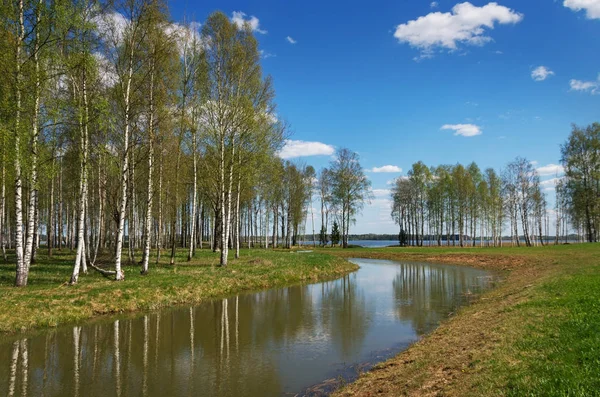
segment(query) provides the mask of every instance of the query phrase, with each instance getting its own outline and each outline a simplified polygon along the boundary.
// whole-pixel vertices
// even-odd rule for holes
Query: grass
[[[5,333],[25,331],[77,322],[102,315],[151,310],[179,304],[196,304],[208,299],[224,297],[244,291],[258,290],[335,278],[357,269],[357,266],[342,259],[322,253],[298,253],[282,250],[242,250],[240,260],[231,260],[226,268],[218,267],[219,254],[206,250],[198,251],[193,261],[187,262],[187,252],[178,251],[176,266],[167,265],[168,254],[163,254],[164,263],[157,265],[151,264],[149,276],[140,276],[140,266],[124,266],[125,281],[117,282],[108,279],[91,269],[88,275],[81,275],[78,285],[67,286],[72,269],[74,255],[66,249],[49,258],[40,252],[37,262],[31,268],[28,287],[14,288],[15,267],[13,263],[0,265],[0,332]]]
[[[434,331],[397,356],[376,366],[336,392],[334,396],[437,396],[600,396],[600,247],[600,243],[530,248],[385,248],[319,249],[312,253],[293,253],[286,251],[243,250],[241,260],[232,261],[228,268],[217,268],[218,255],[202,250],[191,264],[185,261],[185,252],[179,252],[178,265],[170,266],[165,263],[151,267],[150,276],[139,276],[139,266],[125,266],[126,281],[117,283],[94,273],[82,277],[79,285],[72,287],[65,285],[71,272],[72,254],[62,253],[50,260],[42,256],[32,268],[28,288],[13,288],[14,265],[0,265],[0,332],[11,332],[53,326],[88,319],[98,315],[156,309],[177,304],[194,304],[207,299],[227,296],[241,291],[262,289],[334,278],[353,270],[355,266],[342,259],[349,257],[453,263],[501,271],[504,279],[497,288],[485,293],[473,304],[463,308]]]
[[[351,384],[336,392],[335,396],[409,395],[414,396],[591,396],[600,395],[600,260],[600,244],[583,244],[575,245],[528,248],[479,249],[453,249],[443,248],[350,250],[356,252],[341,252],[336,255],[392,259],[426,260],[450,263],[465,263],[472,266],[505,270],[505,279],[498,288],[485,294],[474,304],[462,309],[433,332],[396,357],[378,365]]]

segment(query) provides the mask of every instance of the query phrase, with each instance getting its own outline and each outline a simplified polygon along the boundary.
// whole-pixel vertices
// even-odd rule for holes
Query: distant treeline
[[[368,234],[350,234],[348,237],[349,241],[399,241],[399,234],[374,234],[370,233]],[[569,242],[578,241],[582,240],[582,236],[574,233],[564,236],[560,236],[560,241]],[[444,235],[441,237],[442,241],[446,241],[449,239],[451,243],[454,239],[458,243],[461,237],[457,234],[448,236]],[[437,241],[437,236],[431,235],[426,235],[422,237],[424,241]],[[543,235],[542,238],[545,241],[556,241],[556,235]],[[298,239],[302,241],[312,241],[312,235],[306,235],[302,236],[298,236]],[[471,235],[463,235],[463,241],[472,241]],[[513,238],[510,236],[503,236],[502,241],[509,241]],[[522,242],[526,238],[522,235],[518,237]],[[406,236],[412,239],[416,239],[416,236]],[[484,240],[488,239],[488,237],[484,236]],[[422,239],[420,235],[418,239]]]

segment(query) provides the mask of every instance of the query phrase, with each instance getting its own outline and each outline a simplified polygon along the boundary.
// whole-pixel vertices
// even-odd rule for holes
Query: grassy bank
[[[110,280],[91,269],[88,275],[81,275],[79,284],[75,286],[66,285],[72,270],[73,254],[65,251],[55,253],[52,259],[40,254],[36,264],[32,265],[28,286],[24,288],[14,288],[15,264],[0,264],[0,332],[16,332],[45,327],[51,327],[79,321],[101,315],[148,310],[179,304],[195,304],[208,299],[222,297],[244,291],[264,289],[335,278],[354,270],[358,267],[341,258],[321,253],[295,253],[287,251],[242,250],[240,260],[231,260],[227,268],[217,267],[219,255],[206,250],[198,251],[194,261],[186,262],[187,252],[179,251],[176,266],[167,265],[168,255],[163,255],[164,262],[158,265],[151,264],[150,275],[140,276],[140,266],[124,266],[125,280],[120,283]]]
[[[409,395],[414,396],[481,396],[545,396],[558,395],[591,396],[600,394],[600,245],[595,244],[532,248],[472,249],[423,248],[419,249],[359,249],[335,253],[341,256],[355,256],[371,258],[419,260],[465,264],[478,267],[507,270],[504,282],[496,289],[487,293],[473,305],[461,309],[458,314],[447,320],[435,331],[415,344],[406,351],[366,372],[355,382],[338,391],[335,396]]]

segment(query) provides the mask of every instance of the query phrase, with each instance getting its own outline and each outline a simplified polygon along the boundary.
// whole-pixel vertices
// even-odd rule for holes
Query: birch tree
[[[123,130],[120,142],[121,147],[120,196],[118,203],[118,224],[116,234],[115,261],[115,277],[117,281],[125,279],[121,266],[121,261],[125,221],[128,199],[127,195],[128,187],[131,130],[133,122],[134,104],[134,90],[139,89],[141,82],[136,85],[134,79],[139,71],[143,56],[142,47],[143,40],[147,32],[149,3],[143,0],[128,0],[116,5],[114,10],[102,16],[106,43],[108,47],[108,57],[112,64],[117,78],[116,93],[115,97],[121,111],[119,127]]]
[[[587,242],[597,242],[600,225],[600,123],[594,123],[584,127],[573,126],[569,137],[561,147],[561,161],[565,169],[565,182],[563,190],[569,200],[569,211],[572,217],[580,218],[584,226]]]
[[[97,16],[93,8],[87,3],[75,3],[71,15],[72,24],[70,30],[66,56],[67,60],[67,76],[72,94],[75,120],[74,124],[77,125],[79,146],[79,181],[77,207],[77,246],[74,266],[69,284],[77,284],[81,268],[87,274],[86,251],[91,248],[86,246],[85,225],[88,199],[89,173],[90,111],[90,91],[97,83],[98,76],[96,62],[92,52],[97,45],[95,37],[95,25],[93,21]]]
[[[14,101],[13,137],[14,143],[14,177],[15,221],[14,225],[15,231],[15,250],[17,262],[16,267],[16,276],[15,285],[18,287],[26,286],[29,272],[29,265],[25,260],[24,256],[23,237],[23,210],[22,189],[23,181],[22,177],[21,148],[21,129],[22,105],[23,75],[22,71],[24,39],[25,37],[25,9],[24,0],[17,0],[16,5],[12,2],[8,10],[11,16],[15,30],[13,35],[14,39],[14,43],[11,49],[14,66],[12,76],[12,97]]]
[[[266,93],[270,92],[268,81],[263,81],[259,60],[259,54],[256,40],[252,34],[251,27],[247,25],[240,29],[223,14],[219,12],[210,15],[201,33],[203,42],[210,43],[206,51],[207,69],[207,102],[205,108],[205,126],[207,134],[207,141],[216,148],[215,153],[217,157],[217,221],[220,225],[219,242],[221,267],[227,265],[232,218],[233,192],[235,171],[239,166],[239,153],[244,142],[248,142],[257,129],[258,120],[256,116],[265,113],[264,101],[258,98],[270,98]]]
[[[335,155],[335,159],[331,161],[330,168],[332,175],[332,191],[334,199],[338,202],[341,209],[342,241],[343,248],[348,248],[348,241],[349,227],[353,219],[363,207],[365,202],[369,202],[371,197],[370,188],[371,184],[365,174],[363,169],[360,164],[358,154],[348,149],[343,148],[338,150]]]
[[[143,238],[143,248],[141,274],[146,275],[149,270],[150,251],[152,236],[154,194],[155,147],[157,143],[158,133],[162,128],[167,128],[168,123],[164,119],[169,116],[168,105],[168,97],[173,86],[173,78],[169,71],[173,69],[174,61],[176,55],[173,50],[173,44],[176,38],[168,37],[167,33],[164,28],[167,22],[163,11],[156,2],[149,11],[148,33],[144,45],[148,54],[145,67],[145,74],[148,80],[147,91],[142,90],[147,96],[145,119],[146,123],[147,166],[146,209]],[[159,222],[157,237],[157,247],[159,244],[161,226]],[[162,173],[160,177],[159,189],[162,189]]]

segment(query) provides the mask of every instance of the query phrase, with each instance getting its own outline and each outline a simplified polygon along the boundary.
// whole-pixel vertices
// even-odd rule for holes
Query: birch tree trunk
[[[181,157],[181,146],[184,132],[185,122],[185,109],[186,103],[185,88],[184,91],[183,104],[182,106],[181,123],[178,142],[176,166],[175,179],[174,200],[173,207],[174,211],[171,226],[171,253],[170,264],[173,265],[175,264],[176,245],[176,232],[177,234],[176,226],[178,214],[178,201],[179,177]],[[183,236],[183,224],[182,226],[182,238]],[[182,218],[183,220],[183,213]]]
[[[311,198],[310,204],[311,210],[312,228],[313,244],[313,248],[316,248],[316,241],[314,223],[314,214],[312,202],[312,196]]]
[[[19,0],[18,5],[19,20],[16,40],[15,73],[16,86],[15,93],[15,100],[16,104],[14,127],[15,149],[15,158],[14,162],[15,176],[15,248],[17,263],[15,285],[18,287],[27,285],[28,272],[28,268],[24,259],[23,240],[23,219],[22,196],[22,182],[20,137],[21,101],[21,82],[22,78],[21,71],[21,53],[24,37],[24,7],[23,0]]]
[[[40,95],[40,89],[41,83],[40,79],[39,44],[39,35],[40,13],[42,1],[38,0],[38,4],[36,8],[35,35],[33,53],[35,83],[34,84],[34,105],[32,121],[31,146],[31,163],[30,178],[29,203],[27,225],[27,237],[24,256],[24,263],[28,274],[33,254],[34,244],[35,222],[38,189],[37,182],[38,143],[39,133],[38,123],[39,117]]]
[[[197,154],[197,129],[194,124],[192,132],[192,142],[193,174],[193,191],[192,196],[191,219],[192,219],[190,231],[190,242],[188,256],[188,261],[190,261],[194,255],[195,241],[196,226],[197,198],[197,168],[198,170],[197,161],[198,163]]]
[[[229,174],[227,194],[226,201],[227,210],[226,211],[226,217],[223,223],[223,231],[222,233],[223,237],[222,246],[220,266],[227,266],[228,253],[229,249],[229,241],[231,225],[231,206],[232,196],[233,178],[234,162],[231,160],[229,168]],[[235,155],[235,142],[232,142],[232,146],[231,157],[233,159]]]
[[[227,262],[227,255],[223,256],[223,252],[226,248],[227,243],[225,239],[225,229],[222,224],[224,223],[225,217],[225,131],[222,127],[220,137],[220,165],[219,186],[220,202],[219,215],[221,227],[220,232],[219,240],[220,239],[218,244],[220,249],[220,266],[226,266]]]
[[[272,241],[272,245],[274,249],[277,248],[277,243],[278,223],[278,215],[279,217],[278,210],[278,206],[279,205],[275,204],[273,210],[273,224]]]
[[[53,253],[54,241],[54,210],[55,180],[54,174],[55,162],[55,150],[53,147],[52,154],[52,165],[51,167],[52,171],[50,183],[50,193],[48,211],[47,237],[47,241],[48,257],[52,257]],[[0,213],[0,244],[2,241],[2,234],[1,219],[4,212],[3,207]],[[4,186],[4,174],[2,177]],[[2,198],[4,195],[2,192]],[[2,190],[4,187],[2,185]]]
[[[265,201],[265,226],[264,230],[265,234],[265,249],[269,249],[269,206],[267,201]]]
[[[2,184],[0,187],[0,245],[2,249],[3,258],[6,263],[7,259],[6,250],[5,233],[4,231],[6,226],[4,222],[5,218],[6,210],[6,167],[5,163],[6,157],[6,146],[5,137],[3,133],[2,138],[2,157],[1,161],[2,163],[1,176]]]
[[[235,218],[236,225],[235,234],[235,258],[239,260],[240,254],[240,199],[241,191],[240,193],[241,187],[241,173],[238,173],[238,178],[236,199]]]
[[[144,250],[142,258],[142,264],[141,275],[147,275],[149,268],[149,263],[151,239],[152,221],[153,191],[154,152],[154,65],[153,63],[150,73],[149,101],[148,130],[149,137],[148,148],[148,170],[147,193],[147,200],[146,215],[144,237]]]
[[[63,223],[63,211],[64,205],[63,207],[62,176],[62,169],[63,171],[62,162],[62,155],[59,162],[59,177],[58,184],[59,196],[58,211],[57,218],[58,216],[57,225],[57,232],[58,248],[60,252],[62,249],[64,232]]]
[[[85,238],[84,234],[85,222],[85,209],[87,198],[87,190],[88,186],[87,177],[88,147],[88,108],[87,97],[86,74],[84,69],[83,74],[82,88],[83,104],[82,114],[80,116],[80,152],[81,150],[79,197],[79,207],[77,231],[78,235],[77,240],[77,249],[73,271],[69,284],[73,285],[77,283],[82,262],[86,262],[85,251]]]
[[[156,258],[156,262],[158,265],[160,258],[162,242],[162,227],[163,229],[162,221],[162,189],[163,169],[163,165],[162,154],[161,156],[159,168],[159,194],[158,199],[159,197],[158,210],[158,222],[157,229],[156,246],[157,254]]]
[[[124,95],[125,109],[124,122],[125,120],[123,140],[124,138],[121,177],[121,194],[119,206],[119,221],[117,230],[117,234],[115,256],[115,279],[119,281],[124,279],[124,274],[121,269],[121,260],[123,241],[125,219],[127,204],[127,193],[128,181],[129,165],[128,161],[129,157],[129,137],[131,120],[130,119],[131,98],[130,100],[133,71],[133,62],[134,52],[133,39],[129,46],[131,46],[128,63],[126,86]]]
[[[40,243],[39,224],[39,194],[36,194],[35,212],[34,219],[34,239],[32,249],[31,264],[35,263],[37,258],[37,252],[39,248]]]

